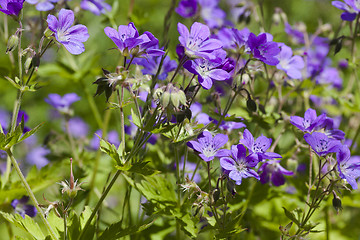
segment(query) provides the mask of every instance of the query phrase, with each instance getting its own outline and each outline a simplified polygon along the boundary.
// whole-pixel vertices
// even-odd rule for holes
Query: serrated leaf
[[[119,153],[114,145],[103,139],[98,136],[100,139],[100,147],[101,151],[105,152],[108,155],[114,160],[115,160],[118,165],[122,166],[123,164]]]
[[[45,237],[38,224],[32,218],[27,215],[25,215],[25,218],[18,214],[13,215],[11,214],[0,211],[0,215],[6,219],[8,221],[18,227],[24,230],[30,234],[36,239],[42,240],[46,238]]]
[[[148,161],[144,161],[142,162],[137,162],[132,164],[129,162],[125,163],[124,165],[118,166],[120,165],[115,166],[117,169],[125,172],[128,172],[140,174],[146,176],[154,175],[155,174],[160,172],[153,169],[146,165],[150,162]]]
[[[41,123],[34,128],[24,134],[23,135],[20,139],[19,142],[23,141],[24,140],[37,132],[40,128],[41,126],[42,128],[43,123]]]
[[[152,215],[154,216],[151,216],[141,223],[137,225],[126,228],[122,228],[122,221],[120,221],[116,223],[111,225],[107,228],[105,230],[102,235],[97,239],[100,240],[113,240],[118,239],[125,236],[130,235],[130,236],[134,234],[142,231],[150,227],[155,221],[157,217],[158,216]]]

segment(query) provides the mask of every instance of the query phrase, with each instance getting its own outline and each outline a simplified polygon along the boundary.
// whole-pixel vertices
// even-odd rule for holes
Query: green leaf
[[[3,217],[8,221],[21,229],[25,230],[27,232],[32,235],[34,239],[38,239],[41,240],[45,239],[45,237],[38,224],[32,218],[25,214],[25,218],[18,214],[13,215],[11,214],[0,211],[0,215]]]
[[[140,116],[139,116],[134,112],[132,108],[131,109],[131,114],[132,120],[135,125],[140,128],[142,128],[142,124],[141,121]]]
[[[114,145],[103,139],[98,136],[100,139],[100,147],[101,151],[105,152],[108,155],[114,160],[115,160],[117,164],[122,166],[123,165],[122,158],[121,158],[119,153],[117,149]]]
[[[300,227],[300,223],[293,212],[288,211],[284,206],[283,208],[286,216],[298,226]]]
[[[19,142],[23,141],[24,140],[37,132],[43,124],[44,123],[41,123],[34,128],[24,134],[23,135],[20,139]]]
[[[133,164],[128,161],[128,162],[123,165],[119,165],[115,166],[117,169],[125,172],[128,172],[140,174],[146,176],[153,175],[158,173],[160,172],[153,169],[146,165],[150,162],[149,161],[145,161],[137,162],[133,163]]]
[[[130,235],[130,236],[134,234],[142,231],[150,227],[155,221],[157,217],[158,216],[155,215],[151,216],[141,223],[137,225],[126,228],[122,228],[122,221],[120,221],[116,223],[111,225],[107,228],[105,230],[102,235],[97,239],[100,240],[113,240],[118,239],[125,236]]]

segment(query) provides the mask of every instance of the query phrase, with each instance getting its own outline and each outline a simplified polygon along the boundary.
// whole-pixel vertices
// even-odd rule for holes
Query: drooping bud
[[[13,35],[11,35],[8,41],[7,46],[6,53],[7,55],[10,51],[11,52],[16,49],[17,46],[19,42],[19,37],[17,32]]]
[[[333,198],[332,202],[333,206],[335,209],[338,215],[339,213],[343,208],[342,209],[342,204],[341,200],[337,195],[334,190],[333,193]]]

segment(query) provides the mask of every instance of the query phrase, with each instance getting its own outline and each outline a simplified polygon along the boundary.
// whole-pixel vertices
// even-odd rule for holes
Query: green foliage
[[[27,215],[25,215],[25,218],[18,214],[13,215],[11,214],[0,211],[0,215],[9,222],[28,233],[32,236],[32,239],[41,240],[45,239],[45,237],[41,229],[35,220]]]

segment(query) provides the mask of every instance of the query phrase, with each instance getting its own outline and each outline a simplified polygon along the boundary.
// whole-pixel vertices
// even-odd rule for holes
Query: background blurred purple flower
[[[240,143],[245,145],[248,149],[249,151],[249,155],[253,155],[259,160],[257,161],[262,161],[266,159],[269,159],[282,158],[282,156],[276,153],[270,152],[266,152],[269,147],[271,146],[272,140],[271,138],[268,138],[262,135],[255,140],[254,140],[253,136],[249,130],[245,128],[243,136],[243,139],[240,140]]]
[[[50,150],[40,146],[38,147],[33,148],[27,153],[26,158],[26,160],[29,164],[34,165],[36,165],[37,168],[40,169],[45,166],[49,163],[49,160],[45,157],[51,152]]]
[[[80,4],[80,7],[85,10],[87,10],[91,12],[96,15],[104,14],[105,12],[110,11],[112,9],[110,5],[103,0],[82,0]]]
[[[137,64],[144,67],[141,72],[145,75],[147,74],[155,76],[157,72],[162,58],[161,56],[150,56],[146,58],[137,58],[133,60],[133,64]],[[163,61],[163,63],[159,74],[158,77],[159,80],[165,80],[167,77],[169,72],[170,72],[176,69],[177,65],[177,64],[175,60],[171,60],[169,56],[166,56]]]
[[[358,189],[358,185],[357,184],[356,179],[360,177],[360,156],[356,156],[350,157],[350,152],[349,148],[345,145],[344,145],[339,148],[339,150],[336,156],[337,156],[337,160],[338,164],[337,165],[339,173],[339,176],[343,179],[344,179],[351,185],[353,189]]]
[[[46,102],[52,106],[57,110],[62,113],[69,113],[70,109],[70,105],[75,102],[80,100],[80,97],[75,93],[67,93],[69,94],[65,94],[62,98],[59,94],[49,94],[45,101]]]
[[[99,137],[102,137],[102,130],[97,130],[94,134],[94,136],[90,142],[90,147],[94,150],[98,150],[100,146],[100,141]],[[115,131],[112,131],[108,132],[106,139],[108,142],[116,146],[117,148],[120,144],[120,142],[118,133]]]
[[[1,0],[0,3],[1,7],[0,11],[8,15],[18,16],[18,15],[23,7],[24,0]]]
[[[304,115],[304,118],[297,116],[291,116],[290,119],[290,123],[297,127],[299,129],[304,132],[309,132],[313,131],[314,128],[322,124],[326,117],[326,114],[321,114],[321,115],[317,117],[316,111],[310,108],[308,109],[307,109]]]
[[[271,160],[273,161],[268,161],[263,164],[259,169],[259,171],[263,172],[260,174],[260,181],[263,185],[264,184],[270,181],[271,181],[274,186],[279,186],[284,184],[285,183],[285,179],[284,175],[291,175],[295,174],[291,171],[289,171],[284,168],[279,164],[281,160]]]
[[[71,27],[74,21],[74,14],[72,10],[61,9],[58,15],[59,19],[54,16],[50,14],[48,15],[47,20],[48,26],[50,30],[54,32],[56,40],[60,43],[72,54],[76,55],[80,54],[85,51],[85,48],[83,42],[87,41],[89,37],[88,31],[86,26],[79,24]]]
[[[218,6],[219,2],[219,0],[198,0],[199,4],[201,7],[200,14],[203,19],[208,27],[211,29],[215,28],[219,28],[227,24],[228,25],[232,23],[227,22],[226,19],[226,13]]]
[[[239,144],[240,145],[233,145],[231,148],[231,153],[229,156],[220,158],[220,163],[221,167],[227,171],[230,178],[235,181],[237,185],[241,184],[243,178],[253,177],[259,180],[260,178],[258,174],[251,168],[256,166],[259,162],[257,158],[252,155],[246,157],[246,149],[243,145]]]
[[[198,8],[197,4],[197,0],[181,0],[179,3],[178,7],[175,10],[176,14],[177,13],[184,18],[188,18],[193,17],[196,13]]]
[[[69,118],[68,125],[69,123],[69,128],[71,133],[74,138],[84,138],[88,135],[89,129],[89,128],[88,124],[79,117],[75,117],[70,119]]]
[[[32,205],[28,204],[25,204],[29,201],[29,197],[28,196],[24,196],[20,199],[15,199],[11,202],[11,206],[14,208],[15,212],[19,214],[24,218],[25,218],[25,214],[31,217],[35,217],[37,213],[37,209]]]
[[[360,5],[358,0],[344,0],[344,2],[338,1],[332,1],[332,5],[339,9],[344,11],[341,15],[342,20],[347,21],[354,21],[357,15],[360,11]]]
[[[181,23],[178,23],[179,40],[181,44],[184,48],[186,55],[191,58],[200,58],[202,57],[208,59],[215,59],[216,57],[212,52],[222,47],[222,43],[216,39],[209,39],[210,35],[210,31],[209,27],[199,22],[195,22],[191,27],[190,33],[186,26]]]
[[[342,88],[342,78],[341,78],[337,69],[332,67],[325,67],[321,72],[315,79],[317,84],[329,84],[333,87],[340,89]]]
[[[247,42],[247,44],[251,53],[252,53],[254,58],[258,59],[266,64],[271,65],[276,65],[280,62],[279,61],[276,56],[280,53],[280,49],[277,43],[276,42],[268,41],[268,37],[266,33],[262,33],[257,36],[253,33],[250,33]]]
[[[332,153],[338,151],[339,147],[341,146],[341,142],[337,140],[331,139],[329,139],[327,135],[323,133],[317,132],[313,132],[312,134],[306,133],[304,136],[305,141],[307,142],[316,153],[316,154],[320,156],[324,156],[328,154],[328,153]]]
[[[228,142],[228,136],[223,134],[218,134],[213,137],[211,133],[207,131],[204,131],[198,136],[197,141],[189,141],[186,145],[200,153],[199,154],[199,155],[204,161],[208,162],[214,159],[214,157],[220,157],[224,155],[228,150],[224,149],[219,150],[222,147]]]
[[[303,69],[305,65],[303,60],[302,57],[298,56],[293,56],[293,54],[292,49],[284,44],[281,45],[281,50],[278,56],[279,64],[276,65],[277,69],[282,70],[291,78],[294,79],[300,79],[302,78],[301,69]]]
[[[58,2],[58,0],[24,0],[30,4],[35,5],[36,5],[36,9],[39,11],[48,11],[54,8],[54,3]]]

